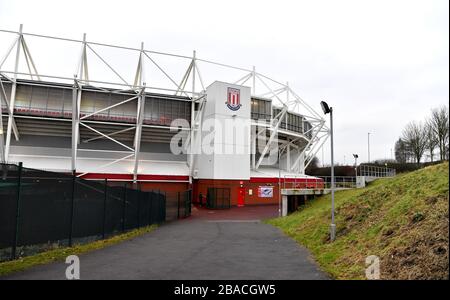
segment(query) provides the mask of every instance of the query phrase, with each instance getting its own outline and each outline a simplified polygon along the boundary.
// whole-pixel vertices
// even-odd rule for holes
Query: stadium
[[[256,71],[255,67],[247,69],[200,58],[195,51],[190,56],[147,50],[143,43],[137,48],[88,41],[85,34],[81,40],[22,32],[22,25],[19,31],[0,30],[1,34],[10,37],[11,43],[0,49],[0,93],[2,109],[0,149],[2,161],[23,162],[23,167],[74,174],[83,179],[138,184],[141,190],[160,190],[170,193],[191,190],[194,203],[214,200],[214,207],[271,204],[279,204],[281,186],[314,187],[322,180],[305,174],[305,170],[329,136],[328,129],[322,116],[315,111],[286,83],[282,83]],[[33,52],[33,43],[48,44],[46,51]],[[57,67],[41,73],[40,68],[51,62]],[[63,62],[73,61],[74,65],[55,63],[59,59]],[[56,50],[72,47],[75,51]],[[131,58],[135,64],[123,63]]]

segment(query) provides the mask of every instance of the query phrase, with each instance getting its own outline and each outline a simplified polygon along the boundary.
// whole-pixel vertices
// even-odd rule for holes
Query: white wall
[[[195,168],[197,174],[196,178],[211,179],[250,179],[250,115],[251,111],[250,88],[242,86],[216,81],[206,89],[207,97],[207,101],[204,110],[201,127],[202,129],[200,146],[202,146],[201,153],[197,154]],[[234,88],[239,90],[240,94],[240,108],[236,110],[232,110],[227,106],[228,88]],[[211,140],[214,147],[213,153],[209,154],[202,151],[210,145]],[[208,128],[204,128],[206,124],[209,124]],[[209,139],[213,134],[215,138]]]

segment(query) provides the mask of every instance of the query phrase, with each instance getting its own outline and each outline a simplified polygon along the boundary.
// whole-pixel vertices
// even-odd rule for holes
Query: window
[[[176,100],[172,99],[156,98],[150,98],[146,98],[144,124],[165,125],[170,125],[173,120],[178,119],[184,119],[190,122],[190,117],[191,103],[187,101]]]
[[[269,100],[253,98],[251,100],[251,118],[255,120],[259,120],[261,119],[269,121],[271,117],[271,101]]]

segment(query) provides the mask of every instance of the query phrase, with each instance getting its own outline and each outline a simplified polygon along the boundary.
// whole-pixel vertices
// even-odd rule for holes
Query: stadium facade
[[[3,30],[0,33],[14,37],[8,48],[0,48],[5,54],[0,62],[0,95],[2,108],[0,152],[2,161],[23,162],[25,167],[63,172],[76,172],[77,176],[88,179],[105,179],[138,183],[140,188],[146,190],[183,191],[192,187],[194,200],[207,196],[211,188],[227,189],[233,205],[270,204],[279,203],[279,188],[288,182],[317,182],[316,178],[307,175],[304,171],[328,137],[328,129],[323,118],[288,86],[250,69],[235,67],[198,58],[194,50],[192,57],[145,50],[143,44],[138,48],[110,45],[79,40],[24,33],[21,27],[18,32]],[[75,77],[38,72],[38,67],[52,62],[51,51],[48,56],[35,61],[28,39],[39,39],[39,46],[52,41],[74,45],[80,49]],[[111,61],[102,56],[101,49],[121,50],[135,56],[136,61],[131,82],[114,67],[115,60],[121,60],[117,56]],[[94,58],[116,77],[117,81],[94,78],[89,57]],[[204,75],[207,66],[239,72],[242,76],[235,78],[215,78],[213,70]],[[178,75],[164,68],[157,60],[161,57],[181,60]],[[152,66],[154,71],[161,73],[167,82],[150,84],[148,64]]]

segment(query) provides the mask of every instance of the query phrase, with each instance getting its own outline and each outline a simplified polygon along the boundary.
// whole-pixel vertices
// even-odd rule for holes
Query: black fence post
[[[162,209],[160,209],[161,213],[160,219],[160,223],[162,223],[166,221],[167,213],[166,208],[167,210],[167,197],[166,193],[164,193],[164,197],[162,197],[161,201],[161,205]]]
[[[159,223],[163,223],[161,222],[165,221],[165,213],[166,205],[167,193],[168,192],[164,191],[164,194],[161,200],[160,209],[160,219]],[[164,209],[161,209],[162,208]]]
[[[140,214],[141,198],[141,192],[142,194],[141,188],[139,183],[137,183],[137,188],[138,186],[137,193],[138,198],[137,209],[137,228],[140,228]]]
[[[21,182],[23,165],[22,162],[19,162],[18,167],[17,188],[16,214],[15,225],[14,241],[13,242],[11,254],[11,259],[15,259],[16,258],[16,254],[18,241],[19,229],[20,210],[20,206],[21,186]]]
[[[155,223],[160,223],[161,215],[161,203],[163,196],[163,195],[159,188],[158,191],[158,196],[157,200],[158,198],[157,207],[157,222]]]
[[[103,212],[103,217],[102,234],[102,239],[105,239],[105,235],[106,221],[106,217],[107,207],[106,209],[107,203],[107,195],[108,189],[107,182],[107,178],[105,178],[104,183],[104,195]]]
[[[192,201],[193,195],[193,191],[192,189],[188,191],[188,200],[189,198],[188,205],[188,216],[191,216],[192,210]]]
[[[125,224],[126,210],[126,206],[127,190],[127,183],[125,183],[124,188],[124,196],[123,200],[122,215],[122,232],[126,231],[125,230]]]
[[[152,223],[152,210],[153,194],[153,189],[149,194],[149,217],[148,224],[151,225]]]
[[[75,196],[76,178],[76,172],[77,171],[73,170],[72,175],[72,185],[71,204],[70,222],[69,235],[68,239],[69,241],[69,247],[72,247],[73,232],[73,228],[74,210],[74,200]]]
[[[157,200],[158,200],[157,203],[156,221],[156,223],[159,223],[160,218],[161,218],[160,214],[161,210],[161,206],[160,202],[161,204],[162,195],[160,189],[158,189]]]
[[[178,192],[177,195],[177,208],[178,206],[177,211],[177,219],[181,218],[180,217],[180,192]]]

